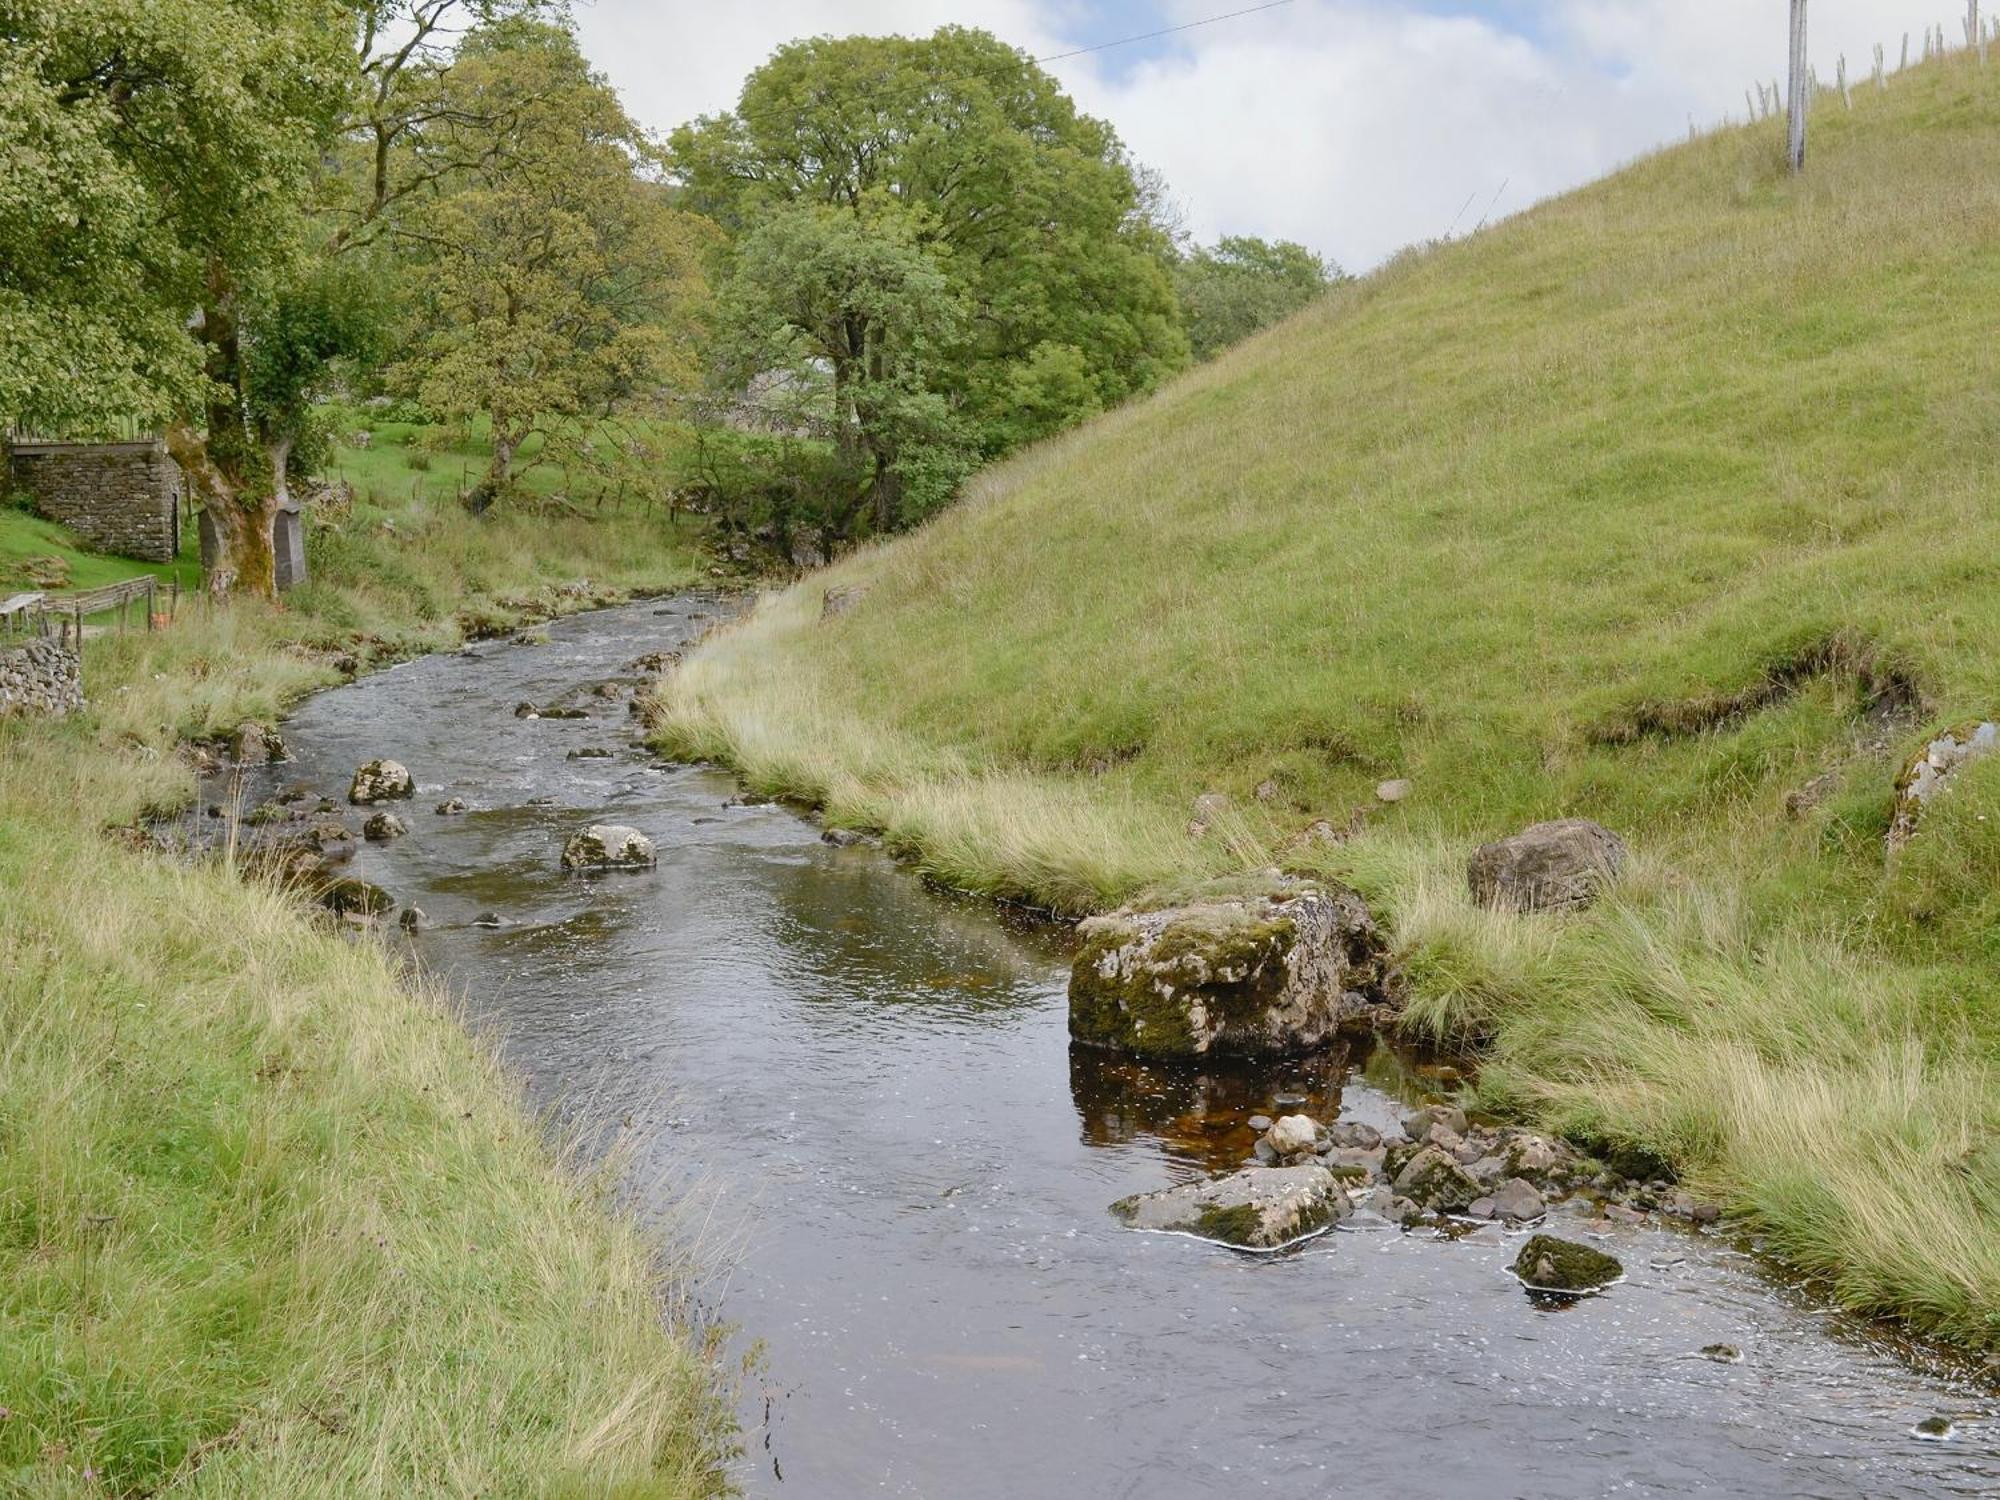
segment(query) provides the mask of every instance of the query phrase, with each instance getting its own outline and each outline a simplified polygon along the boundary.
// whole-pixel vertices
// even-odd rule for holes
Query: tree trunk
[[[505,491],[511,481],[512,462],[518,447],[518,438],[503,431],[496,422],[493,429],[493,456],[483,477],[465,497],[466,508],[474,515],[483,515]]]
[[[874,528],[877,535],[886,536],[894,529],[901,509],[902,487],[900,474],[894,469],[888,456],[878,450],[875,455],[872,491],[874,515]]]
[[[276,594],[272,535],[275,499],[250,494],[215,461],[203,436],[181,423],[168,428],[166,439],[169,451],[211,521],[218,546],[218,557],[206,580],[208,591],[218,597],[242,590],[268,599]]]

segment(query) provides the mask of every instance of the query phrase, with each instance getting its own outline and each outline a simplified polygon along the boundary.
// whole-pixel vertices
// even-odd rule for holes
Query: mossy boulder
[[[655,847],[647,836],[635,829],[620,825],[594,825],[570,837],[562,851],[561,862],[565,869],[581,871],[650,869],[657,863]]]
[[[393,909],[396,903],[386,890],[367,881],[354,877],[342,877],[329,881],[320,893],[321,904],[335,914],[347,917],[376,918]]]
[[[1338,1176],[1322,1166],[1307,1164],[1287,1167],[1249,1167],[1218,1179],[1125,1198],[1112,1206],[1112,1213],[1130,1228],[1185,1233],[1243,1249],[1272,1250],[1322,1232],[1351,1212],[1351,1206]]]
[[[1382,1018],[1393,1005],[1392,973],[1386,942],[1359,896],[1342,888],[1285,890],[1264,897],[1226,898],[1152,911],[1126,910],[1082,923],[1069,987],[1071,1036],[1079,1044],[1159,1057],[1297,1055],[1322,1047],[1344,1027]]]
[[[1546,1234],[1531,1235],[1509,1269],[1530,1291],[1584,1296],[1616,1281],[1623,1276],[1623,1265],[1614,1257],[1593,1248]]]
[[[1433,1211],[1441,1213],[1463,1213],[1482,1195],[1483,1190],[1478,1182],[1450,1156],[1435,1146],[1427,1146],[1419,1150],[1402,1165],[1394,1180],[1395,1193]]]
[[[355,805],[372,805],[394,800],[409,799],[416,789],[411,773],[397,761],[386,759],[378,759],[366,763],[356,770],[350,784],[349,801]]]

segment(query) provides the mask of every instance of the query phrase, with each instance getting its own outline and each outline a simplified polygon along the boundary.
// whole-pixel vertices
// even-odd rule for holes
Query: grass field
[[[1484,1047],[1483,1103],[1662,1152],[1841,1300],[1973,1346],[2000,1349],[2000,766],[1969,768],[1899,856],[1884,856],[1893,777],[1933,731],[2000,709],[2000,173],[2000,71],[1953,56],[1816,108],[1811,171],[1787,177],[1777,123],[1711,133],[1475,236],[1400,259],[1157,394],[1000,466],[928,529],[775,597],[670,679],[662,735],[679,752],[729,760],[757,787],[822,803],[832,821],[872,826],[944,881],[1075,912],[1281,859],[1355,880],[1392,920],[1417,984],[1411,1028]],[[1580,919],[1498,918],[1469,904],[1462,863],[1473,844],[1542,817],[1598,817],[1633,841],[1636,869],[1617,897]],[[1360,827],[1340,848],[1282,853],[1310,819]],[[1192,798],[1222,791],[1236,810],[1200,839],[1188,833]],[[823,588],[866,585],[855,608],[822,622]],[[1372,789],[1389,776],[1414,782],[1406,802],[1378,806]]]
[[[275,715],[302,691],[337,679],[329,652],[379,659],[458,640],[461,609],[488,621],[582,603],[548,588],[588,578],[592,595],[692,577],[695,539],[636,508],[598,518],[502,513],[475,523],[450,503],[385,501],[310,536],[314,581],[275,607],[186,600],[171,631],[94,636],[86,645],[87,714],[60,724],[0,723],[0,1493],[45,1496],[176,1493],[240,1497],[439,1494],[687,1497],[714,1494],[729,1438],[707,1346],[676,1305],[685,1271],[610,1206],[613,1167],[584,1172],[547,1140],[516,1089],[441,996],[399,973],[387,949],[326,930],[292,902],[218,867],[181,867],[103,834],[190,794],[178,742]]]

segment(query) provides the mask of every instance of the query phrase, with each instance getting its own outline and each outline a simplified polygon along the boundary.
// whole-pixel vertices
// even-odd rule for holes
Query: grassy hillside
[[[1853,1306],[1894,1312],[1967,1343],[2000,1345],[2000,763],[1971,767],[1899,857],[1884,855],[1892,778],[1930,731],[2000,709],[2000,103],[2000,72],[1957,57],[1817,106],[1811,172],[1788,179],[1775,122],[1682,145],[1469,240],[1406,257],[1160,393],[987,474],[966,503],[922,533],[779,595],[670,682],[664,733],[682,751],[730,759],[756,784],[825,804],[832,819],[876,826],[947,881],[1074,910],[1273,861],[1345,874],[1390,914],[1420,985],[1410,1025],[1487,1047],[1486,1102],[1665,1153]],[[1475,842],[1558,813],[1598,817],[1632,839],[1638,867],[1618,899],[1579,920],[1493,918],[1464,897],[1463,857]],[[1192,798],[1223,791],[1235,809],[1200,839],[1188,833]],[[1359,831],[1340,847],[1287,845],[1315,817]],[[821,622],[821,590],[858,583],[870,590],[850,611]],[[1373,788],[1388,776],[1414,782],[1406,802],[1378,806]]]
[[[457,610],[490,622],[587,602],[547,588],[588,577],[596,590],[673,585],[693,573],[691,539],[635,512],[589,522],[500,514],[485,522],[423,505],[371,511],[313,533],[314,584],[287,596],[285,609],[185,599],[173,630],[92,637],[85,648],[89,712],[62,724],[0,722],[0,1493],[36,1495],[642,1495],[674,1500],[714,1493],[727,1435],[706,1349],[669,1306],[681,1273],[608,1204],[607,1182],[572,1171],[525,1112],[517,1089],[436,992],[408,985],[387,947],[345,940],[284,899],[219,867],[185,868],[103,835],[191,792],[177,742],[273,715],[305,689],[336,680],[331,651],[381,658],[458,640]]]

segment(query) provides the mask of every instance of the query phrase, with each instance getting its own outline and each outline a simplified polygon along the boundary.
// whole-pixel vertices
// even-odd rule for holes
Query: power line
[[[1290,5],[1294,0],[1267,0],[1269,2],[1175,26],[1033,59],[1038,64],[1064,60],[1164,37]]]

